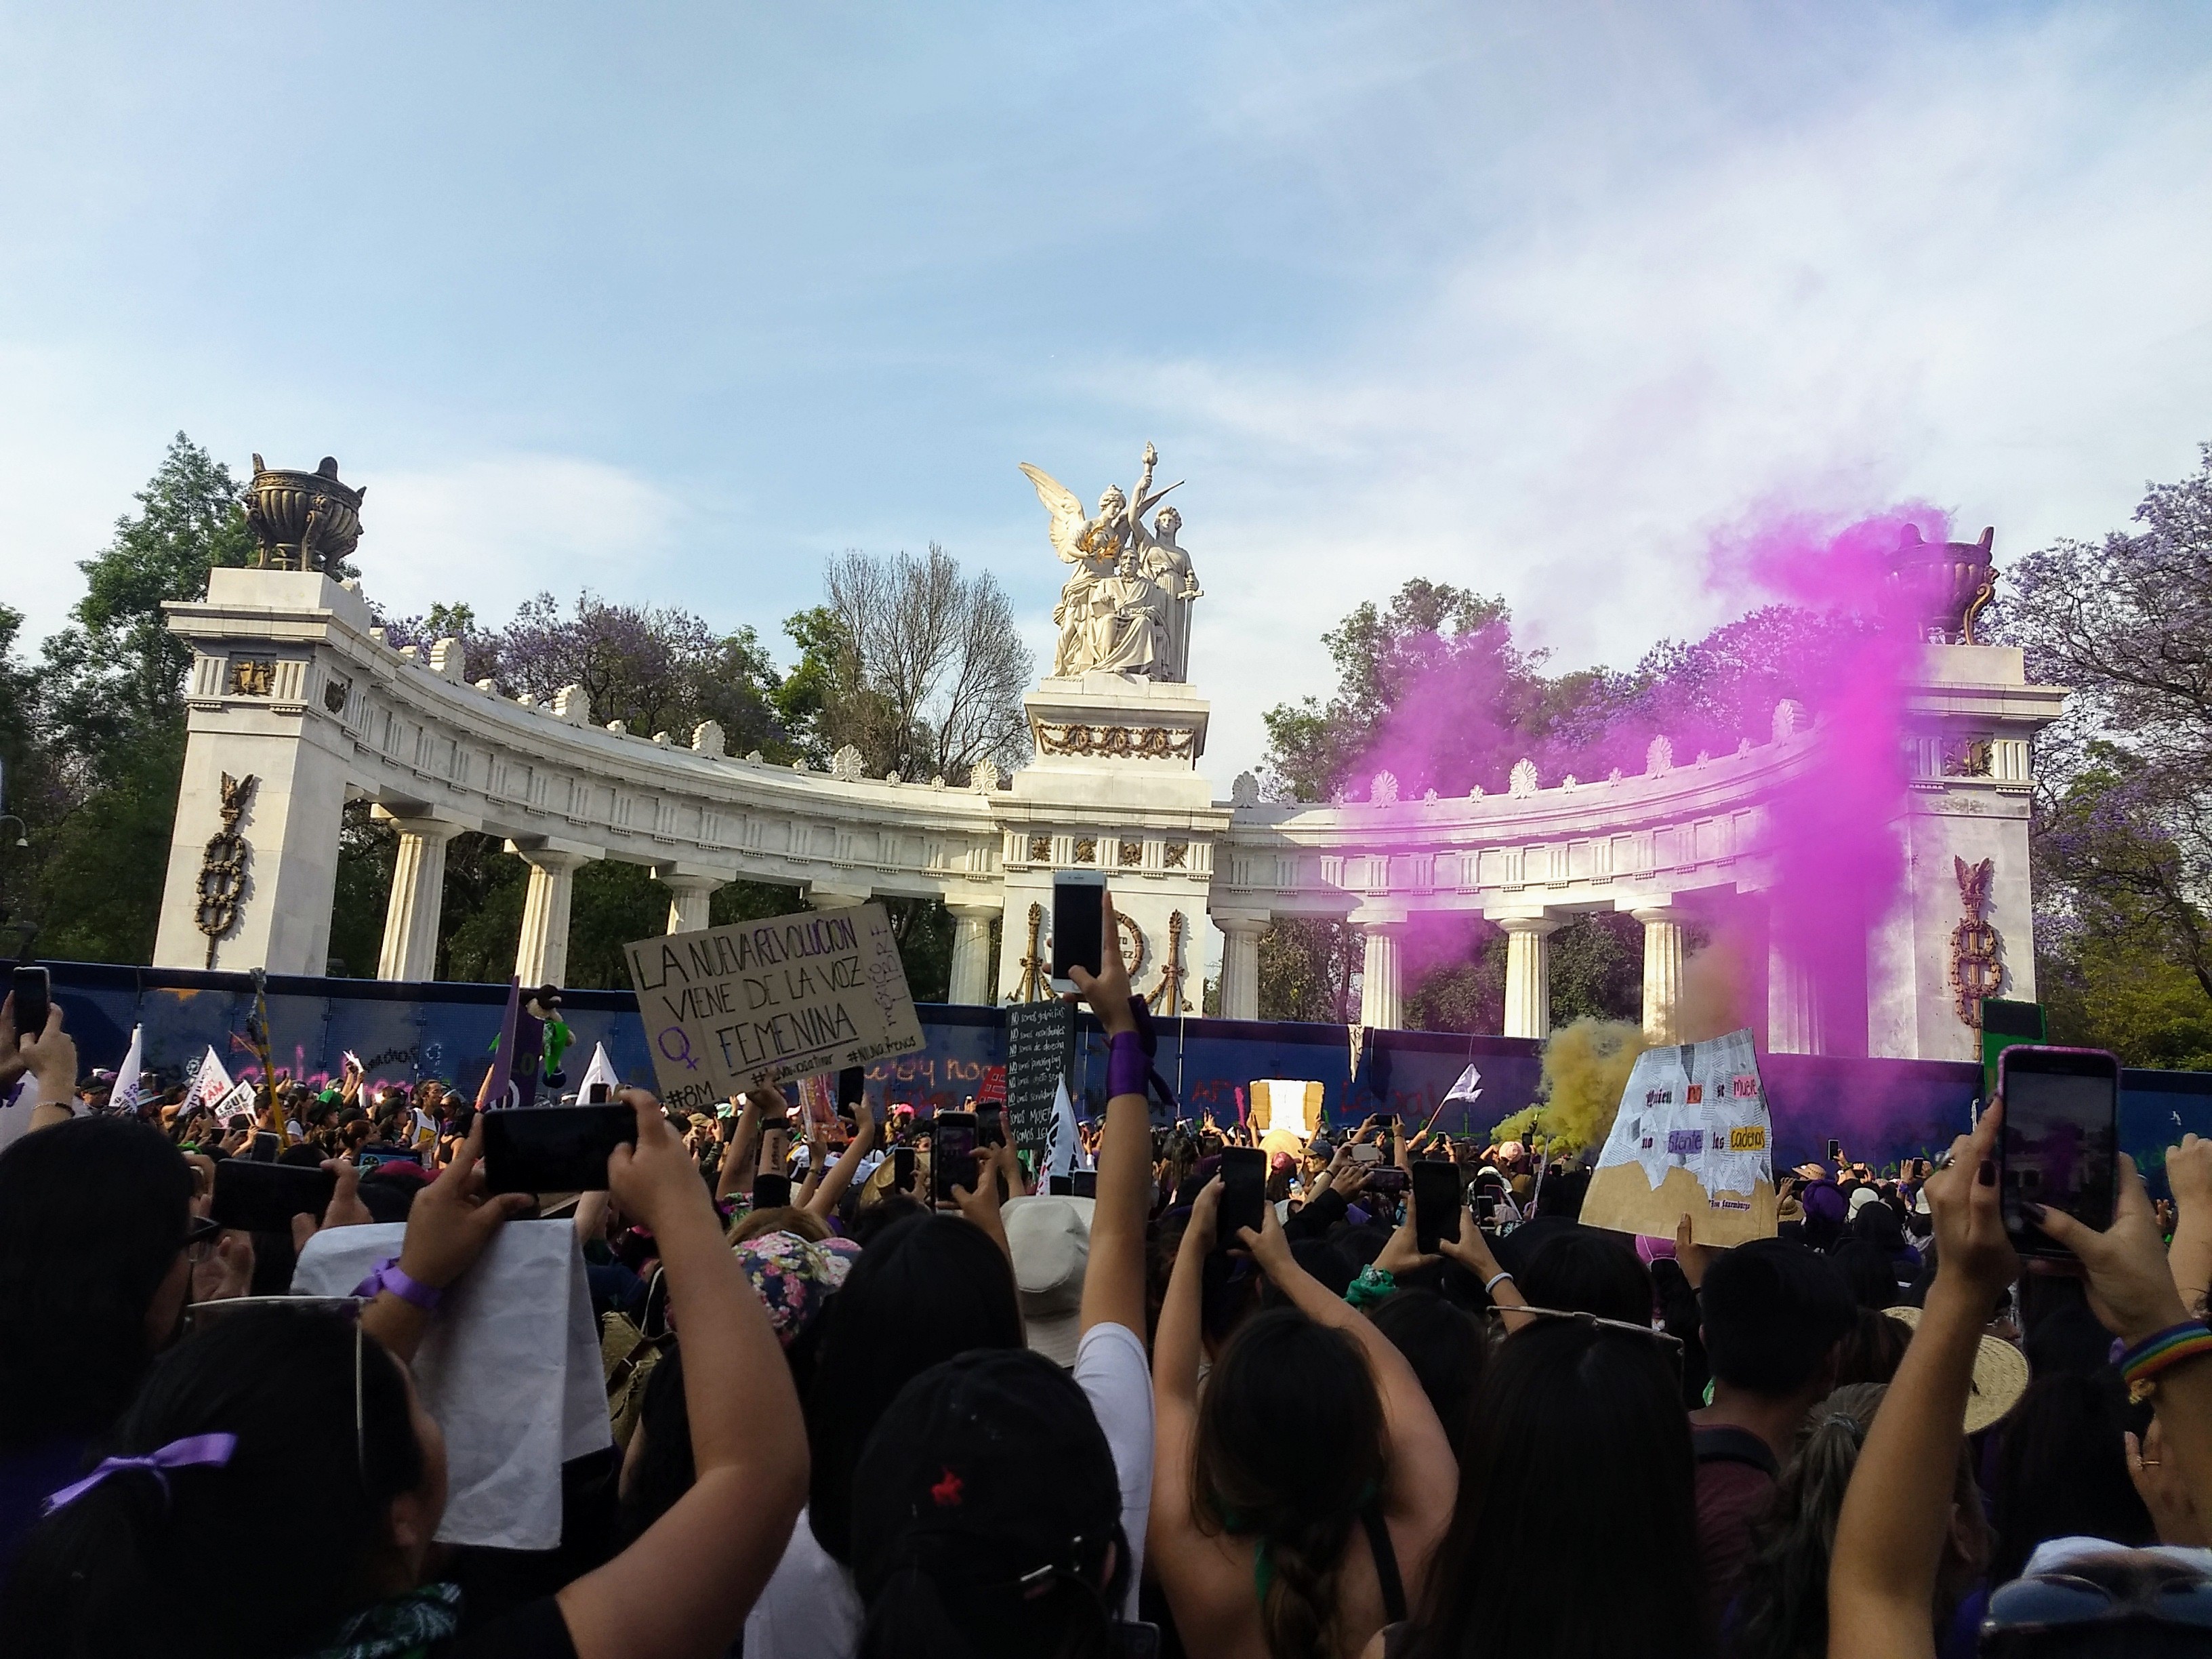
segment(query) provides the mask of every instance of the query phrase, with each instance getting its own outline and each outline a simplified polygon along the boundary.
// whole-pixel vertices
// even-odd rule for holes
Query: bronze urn
[[[1985,528],[1978,543],[1925,543],[1917,525],[1906,525],[1890,562],[1889,589],[1900,615],[1926,638],[1947,643],[1974,644],[1973,623],[1993,593],[1996,574],[1992,562],[1993,527]]]
[[[341,483],[335,458],[325,457],[314,472],[268,469],[257,453],[252,479],[243,498],[247,523],[259,544],[258,568],[322,572],[339,564],[354,552],[360,537],[359,508],[367,489]]]

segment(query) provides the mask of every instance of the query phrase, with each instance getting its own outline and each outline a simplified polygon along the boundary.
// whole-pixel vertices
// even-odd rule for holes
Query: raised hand
[[[2089,1304],[2105,1327],[2130,1344],[2185,1322],[2189,1317],[2167,1265],[2164,1242],[2157,1229],[2152,1206],[2132,1158],[2123,1153],[2113,1224],[2101,1233],[2061,1211],[2027,1203],[2021,1207],[2052,1239],[2075,1254],[2085,1269]],[[1939,1264],[1948,1246],[1942,1240],[1939,1228]]]

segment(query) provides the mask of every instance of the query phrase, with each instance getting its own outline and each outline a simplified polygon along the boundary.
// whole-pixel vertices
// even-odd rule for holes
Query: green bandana
[[[328,1643],[301,1659],[405,1659],[425,1653],[431,1644],[450,1639],[458,1631],[462,1592],[457,1584],[436,1583],[386,1599],[349,1618]]]

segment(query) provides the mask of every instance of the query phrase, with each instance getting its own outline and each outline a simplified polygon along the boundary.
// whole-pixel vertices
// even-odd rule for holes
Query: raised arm
[[[752,1095],[747,1094],[739,1097],[741,1106],[732,1139],[726,1147],[714,1195],[718,1201],[726,1199],[738,1187],[740,1172],[745,1172],[744,1187],[750,1193],[750,1172],[758,1132],[759,1110]]]
[[[808,1456],[804,1423],[787,1363],[763,1307],[723,1238],[720,1220],[686,1153],[653,1096],[631,1089],[621,1097],[638,1112],[637,1146],[617,1148],[610,1163],[611,1187],[625,1208],[652,1229],[668,1277],[672,1303],[681,1309],[685,1400],[696,1478],[690,1490],[626,1552],[560,1592],[557,1599],[579,1659],[640,1659],[664,1655],[719,1655],[726,1648],[782,1555],[807,1487]]]
[[[1240,1237],[1270,1282],[1313,1321],[1351,1334],[1365,1355],[1383,1407],[1390,1455],[1389,1513],[1427,1530],[1431,1545],[1441,1535],[1457,1497],[1458,1471],[1450,1443],[1416,1374],[1398,1348],[1366,1318],[1298,1266],[1270,1206],[1263,1207],[1261,1230],[1241,1229]]]
[[[854,1104],[855,1132],[835,1165],[823,1177],[803,1206],[811,1212],[825,1218],[834,1212],[854,1178],[859,1165],[874,1143],[878,1127],[865,1097]]]
[[[52,1003],[43,1032],[21,1038],[16,1057],[34,1079],[38,1092],[27,1133],[68,1121],[74,1115],[73,1100],[78,1060],[75,1042],[64,1029],[61,1006]],[[8,1030],[13,1034],[12,1009]]]
[[[1080,1312],[1081,1329],[1103,1323],[1120,1324],[1141,1338],[1145,1330],[1145,1235],[1151,1194],[1151,1133],[1140,1048],[1133,1060],[1109,1057],[1109,1076],[1119,1091],[1109,1097],[1097,1155],[1097,1180]],[[1138,1042],[1127,970],[1120,953],[1118,930],[1110,894],[1102,895],[1104,939],[1113,943],[1097,978],[1079,966],[1072,970],[1075,981],[1107,1034],[1111,1050],[1129,1048]],[[1134,1069],[1134,1085],[1122,1074],[1124,1066]]]
[[[1926,1183],[1936,1227],[1938,1267],[1918,1326],[1878,1410],[1845,1493],[1830,1565],[1828,1652],[1832,1659],[1931,1659],[1936,1651],[1932,1620],[1936,1578],[1951,1514],[1954,1480],[1976,1352],[1996,1296],[2018,1275],[2019,1260],[2002,1228],[1995,1153],[2002,1111],[2001,1102],[1983,1115],[1973,1135],[1957,1138],[1947,1163]]]

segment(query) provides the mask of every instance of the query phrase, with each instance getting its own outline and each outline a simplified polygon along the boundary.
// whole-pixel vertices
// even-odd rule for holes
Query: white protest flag
[[[1071,1098],[1063,1076],[1056,1086],[1052,1124],[1048,1138],[1045,1163],[1048,1176],[1071,1176],[1074,1167],[1080,1139]]]
[[[606,1085],[610,1102],[621,1085],[602,1042],[595,1044],[591,1060],[579,1083],[576,1097],[579,1103],[591,1103],[594,1085]]]
[[[210,1046],[194,1076],[192,1087],[185,1103],[187,1113],[211,1106],[232,1091],[234,1082],[214,1048]]]
[[[226,1095],[214,1103],[213,1111],[218,1125],[227,1128],[240,1121],[250,1121],[258,1110],[257,1092],[252,1080],[243,1080],[234,1084]]]
[[[1444,1102],[1458,1100],[1472,1103],[1479,1099],[1481,1091],[1481,1076],[1477,1066],[1470,1061],[1443,1097]]]
[[[135,1114],[140,1100],[143,1065],[143,1026],[134,1025],[132,1038],[112,1088],[107,1109],[112,1114]]]

